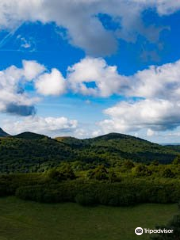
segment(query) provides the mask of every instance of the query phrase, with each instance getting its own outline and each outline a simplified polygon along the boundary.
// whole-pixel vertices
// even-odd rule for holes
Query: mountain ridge
[[[0,129],[0,137],[4,137],[11,136],[1,128]]]
[[[76,141],[84,141],[97,140],[104,139],[108,140],[117,139],[123,139],[128,138],[135,139],[141,141],[150,142],[148,143],[156,144],[162,146],[169,146],[180,145],[180,143],[167,143],[161,144],[163,143],[158,143],[152,142],[148,140],[142,138],[127,134],[113,132],[109,133],[101,135],[94,137],[81,139],[76,137],[70,136],[57,136],[51,139],[54,139],[60,142],[65,142],[69,140]],[[14,135],[11,135],[6,132],[1,128],[0,129],[0,137],[9,136],[18,138],[31,139],[52,138],[46,135],[28,131],[22,132],[18,134]]]
[[[29,139],[38,139],[49,138],[49,137],[45,135],[39,134],[32,132],[22,132],[22,133],[12,136],[16,138]]]
[[[173,161],[177,155],[180,155],[180,150],[177,146],[176,148],[162,146],[156,143],[152,143],[146,140],[123,134],[117,133],[113,133],[107,134],[93,138],[79,139],[72,137],[63,137],[51,138],[44,135],[29,132],[25,132],[14,136],[2,137],[0,143],[0,172],[6,172],[10,168],[9,172],[26,172],[30,171],[34,172],[39,171],[45,171],[50,168],[58,166],[62,161],[71,162],[81,162],[85,164],[89,164],[91,166],[99,164],[112,165],[116,165],[125,160],[130,160],[135,162],[150,163],[155,160],[163,164],[169,163]]]

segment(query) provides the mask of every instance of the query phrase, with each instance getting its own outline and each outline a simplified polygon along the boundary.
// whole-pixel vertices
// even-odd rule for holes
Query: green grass
[[[146,204],[133,207],[107,207],[103,206],[87,208],[72,203],[58,204],[43,204],[32,202],[23,201],[12,197],[7,198],[0,198],[0,240],[120,240],[149,239],[148,235],[136,236],[134,232],[134,229],[139,226],[148,228],[152,228],[156,225],[166,223],[173,215],[177,213],[177,205]]]

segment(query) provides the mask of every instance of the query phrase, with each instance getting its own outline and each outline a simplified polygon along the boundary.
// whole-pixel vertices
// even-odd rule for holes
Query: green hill
[[[106,152],[112,152],[113,154],[117,153],[116,155],[121,154],[119,155],[135,160],[133,161],[142,162],[140,161],[146,162],[154,160],[157,160],[161,162],[170,162],[174,157],[174,151],[158,144],[152,143],[148,141],[132,136],[121,134],[115,133],[111,133],[106,135],[97,137],[93,139],[89,139],[88,141],[90,142],[91,146],[95,147],[99,149],[106,149]]]
[[[13,136],[17,138],[27,139],[36,140],[40,139],[47,138],[47,136],[34,133],[30,132],[26,132]]]
[[[18,136],[2,138],[0,140],[0,168],[1,172],[27,172],[31,171],[36,172],[43,164],[43,169],[49,168],[54,166],[58,164],[62,161],[67,159],[72,160],[72,152],[71,148],[62,143],[60,143],[53,139],[46,137],[41,137],[34,135],[25,135],[27,134]]]
[[[27,132],[14,136],[8,136],[5,138],[0,138],[0,172],[29,172],[44,171],[55,166],[58,166],[61,161],[79,161],[88,164],[96,165],[100,163],[111,165],[116,163],[119,161],[123,161],[129,159],[136,162],[142,162],[147,163],[156,160],[162,163],[170,163],[178,154],[177,149],[172,149],[168,147],[155,144],[139,138],[122,134],[112,133],[94,138],[86,139],[82,140],[71,137],[59,137],[55,139],[52,139],[46,136],[28,132]]]
[[[81,140],[71,137],[55,138],[59,141],[64,143],[76,149],[79,154],[80,161],[81,160],[93,161],[94,157],[98,161],[105,159],[109,161],[113,160],[114,161],[121,160],[130,159],[137,162],[149,162],[154,160],[158,160],[160,162],[164,163],[168,163],[172,161],[175,157],[177,155],[177,151],[174,150],[165,146],[162,146],[136,137],[123,134],[115,133],[111,133],[109,134],[93,138]]]
[[[82,140],[72,137],[56,137],[55,140],[57,140],[59,142],[73,146],[81,146],[85,144],[85,142],[86,141]]]
[[[1,127],[0,130],[0,137],[4,137],[9,136],[9,134],[5,132]]]
[[[166,145],[166,148],[180,153],[180,145]]]

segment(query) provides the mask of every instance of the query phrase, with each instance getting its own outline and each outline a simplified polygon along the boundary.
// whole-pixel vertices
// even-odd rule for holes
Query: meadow
[[[139,226],[149,228],[154,228],[156,225],[165,224],[177,213],[178,209],[177,204],[143,204],[132,207],[114,207],[106,206],[84,207],[74,203],[47,204],[21,200],[14,197],[7,197],[3,198],[0,198],[0,240],[130,240],[139,239],[144,240],[149,239],[149,234],[144,234],[141,236],[135,236],[134,229]]]
[[[0,240],[118,240],[151,239],[147,233],[140,236],[135,235],[135,227],[154,228],[158,225],[166,225],[175,215],[179,213],[178,206],[180,199],[180,147],[162,146],[133,137],[114,133],[92,139],[81,140],[73,138],[63,138],[51,139],[47,137],[31,133],[24,133],[15,137],[9,136],[0,139]],[[179,236],[180,229],[177,225],[175,237]],[[180,218],[174,221],[179,224]],[[160,236],[160,240],[165,239]]]

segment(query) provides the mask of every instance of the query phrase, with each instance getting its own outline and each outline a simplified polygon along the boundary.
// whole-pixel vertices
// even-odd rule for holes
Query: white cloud
[[[164,0],[154,0],[152,1],[156,7],[157,4],[157,10],[160,15],[168,15],[173,13],[179,10],[180,8],[180,1],[178,0],[174,1]]]
[[[28,131],[37,133],[46,134],[52,136],[59,134],[63,134],[64,135],[72,133],[77,129],[78,124],[77,120],[70,120],[64,117],[56,117],[58,118],[52,117],[48,117],[42,118],[44,117],[33,116],[35,117],[30,116],[23,119],[24,120],[14,121],[8,120],[4,121],[3,128],[4,130],[13,135]]]
[[[69,86],[75,93],[79,93],[85,95],[99,96],[103,97],[107,97],[115,93],[119,93],[123,88],[127,86],[127,78],[118,74],[116,66],[108,66],[106,62],[101,58],[93,58],[87,57],[71,67],[68,68],[68,74],[67,78],[69,85]]]
[[[132,87],[128,94],[130,95],[143,97],[148,98],[174,99],[179,99],[180,87],[180,60],[176,61],[177,62],[162,65],[158,67],[154,66],[149,67],[149,69],[146,69],[142,71],[137,72],[134,76],[131,76]]]
[[[147,131],[147,136],[150,137],[154,136],[155,134],[155,132],[153,130],[149,129]]]
[[[0,80],[1,78],[0,85],[0,111],[15,114],[27,116],[35,113],[35,109],[33,105],[35,103],[38,101],[38,98],[28,96],[28,94],[24,91],[23,84],[26,80],[25,81],[26,74],[28,78],[27,80],[31,80],[29,70],[29,66],[33,66],[37,68],[36,69],[31,71],[33,72],[32,77],[35,77],[39,72],[40,67],[38,63],[25,61],[23,62],[24,66],[23,68],[18,68],[14,66],[11,66],[3,71],[0,71]]]
[[[14,28],[20,24],[26,21],[41,21],[42,23],[55,22],[58,26],[66,28],[68,32],[71,43],[86,50],[88,53],[97,54],[109,54],[114,51],[115,51],[117,44],[116,40],[112,33],[108,31],[106,31],[100,22],[95,16],[98,12],[96,8],[97,8],[98,1],[76,1],[64,0],[60,1],[56,0],[51,1],[47,0],[26,0],[22,1],[12,0],[0,1],[0,23],[1,28]]]
[[[23,72],[25,79],[30,81],[35,78],[46,70],[46,68],[42,65],[38,63],[35,61],[27,61],[23,60]]]
[[[52,69],[51,73],[47,73],[43,74],[36,80],[35,85],[36,88],[38,92],[39,93],[46,96],[47,95],[60,95],[64,93],[65,93],[66,89],[66,84],[65,80],[60,72],[56,69]]]
[[[179,99],[180,89],[180,60],[173,63],[164,64],[164,65],[156,67],[157,66],[151,66],[147,69],[140,71],[133,75],[127,77],[118,73],[116,66],[108,66],[104,59],[100,58],[95,58],[87,57],[79,62],[68,68],[67,80],[69,87],[73,92],[78,93],[85,95],[97,96],[102,97],[107,97],[113,95],[113,94],[122,95],[129,97],[157,98],[160,99]]]
[[[99,124],[102,128],[104,132],[109,132],[113,131],[122,132],[128,132],[140,130],[144,128],[150,131],[163,131],[171,129],[174,129],[180,125],[180,102],[171,102],[167,100],[157,99],[148,99],[135,102],[121,102],[114,106],[105,110],[104,113],[108,115],[110,118],[100,122]]]
[[[48,73],[44,66],[34,61],[23,61],[23,67],[19,68],[12,66],[0,72],[0,111],[26,116],[35,114],[35,109],[34,104],[40,99],[30,96],[25,90],[26,85],[29,81],[42,96],[55,95],[60,95],[64,93],[68,90],[80,94],[101,97],[108,97],[115,94],[130,98],[137,97],[142,100],[131,102],[122,102],[104,111],[110,117],[101,122],[100,125],[104,131],[134,131],[142,128],[146,128],[155,131],[161,131],[175,128],[180,125],[180,102],[179,98],[180,90],[180,60],[174,63],[165,64],[158,67],[152,66],[131,76],[126,77],[119,74],[116,66],[110,66],[101,58],[94,58],[88,57],[68,68],[66,80],[57,69],[53,69]]]
[[[155,8],[159,15],[167,15],[179,10],[180,8],[180,0],[173,1],[165,0],[129,0],[125,1],[113,0],[112,1],[106,0],[90,0],[86,1],[82,0],[55,0],[51,1],[47,0],[25,0],[21,1],[17,0],[0,0],[0,29],[9,28],[14,28],[26,21],[41,21],[42,23],[55,22],[58,26],[63,27],[68,30],[69,38],[71,43],[86,50],[87,54],[100,55],[108,55],[115,51],[117,47],[117,38],[119,37],[131,41],[136,41],[137,32],[147,37],[151,41],[157,41],[161,28],[155,28],[153,25],[148,28],[144,26],[141,17],[141,13],[148,8]],[[117,32],[108,31],[99,20],[97,16],[99,13],[108,14],[120,24],[120,27]]]
[[[110,117],[99,123],[99,125],[104,133],[115,131],[118,132],[131,132],[138,131],[144,128],[147,130],[148,136],[157,131],[164,131],[174,129],[180,126],[180,65],[180,60],[160,66],[151,66],[147,69],[140,71],[133,75],[128,77],[120,75],[117,71],[116,66],[108,66],[104,60],[100,58],[90,58],[90,57],[82,60],[78,63],[68,69],[67,81],[72,91],[81,94],[102,97],[107,97],[116,94],[132,99],[134,97],[141,100],[127,101],[121,102],[105,110],[104,113]]]
[[[14,66],[11,66],[4,70],[0,71],[0,111],[18,115],[27,116],[36,114],[36,111],[34,105],[41,99],[38,97],[32,97],[26,90],[26,84],[29,84],[30,81],[32,85],[36,87],[39,93],[43,95],[59,95],[65,92],[66,88],[66,84],[64,79],[61,74],[57,69],[52,69],[52,73],[48,73],[45,67],[35,61],[25,61],[25,59],[22,63],[22,68],[18,68]]]
[[[154,131],[162,131],[177,128],[180,124],[180,100],[179,96],[180,92],[180,60],[173,63],[165,64],[158,67],[152,66],[131,76],[126,77],[119,74],[116,66],[110,66],[101,58],[94,58],[88,57],[68,68],[66,80],[57,69],[53,69],[48,73],[44,66],[34,61],[23,61],[23,67],[19,68],[12,66],[0,72],[0,111],[26,116],[35,115],[35,109],[34,104],[40,99],[30,96],[25,90],[25,85],[30,83],[36,88],[37,92],[45,96],[50,95],[61,95],[68,89],[74,93],[102,97],[108,97],[114,94],[124,96],[130,99],[137,97],[142,100],[135,101],[121,102],[104,111],[109,117],[99,123],[104,133],[105,132],[115,131],[122,132],[137,131],[143,128],[147,130],[148,136]],[[85,135],[88,133],[83,133],[81,135]],[[95,136],[98,133],[94,132]]]

